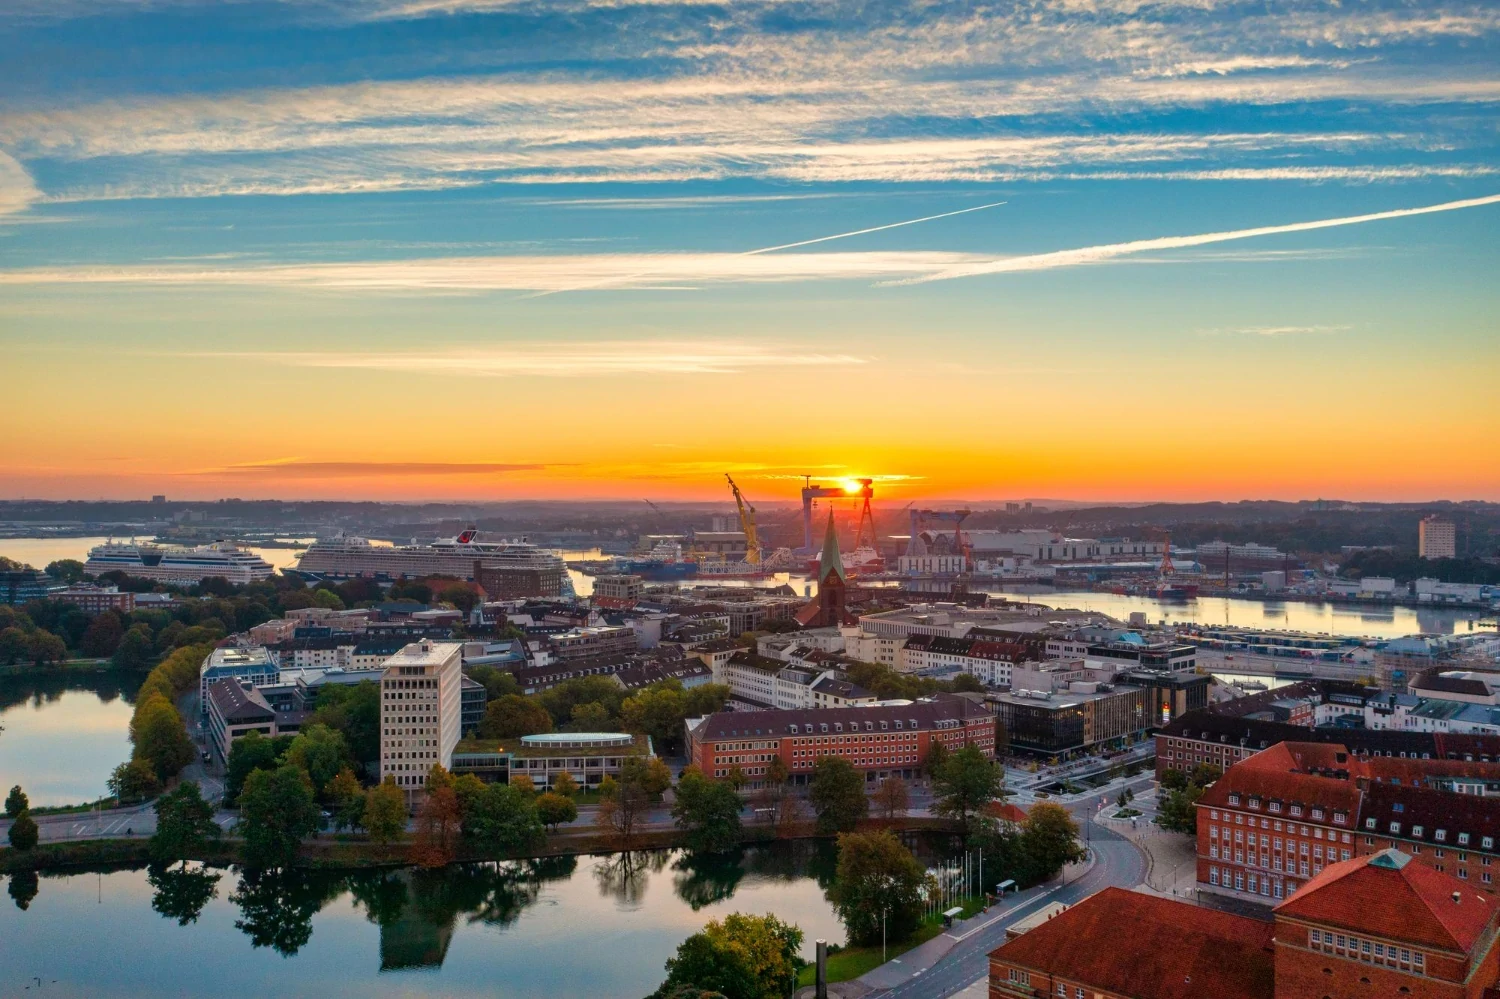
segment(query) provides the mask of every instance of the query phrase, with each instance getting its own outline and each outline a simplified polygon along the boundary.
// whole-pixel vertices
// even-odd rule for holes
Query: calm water
[[[113,769],[131,755],[128,730],[134,696],[144,676],[125,673],[96,673],[92,674],[0,677],[0,787],[22,784],[34,806],[86,803],[107,794],[106,780]]]
[[[1165,602],[1153,598],[1086,591],[1057,591],[1035,587],[1014,587],[1004,594],[1012,600],[1029,600],[1055,607],[1097,611],[1127,621],[1131,612],[1144,612],[1149,623],[1199,623],[1389,639],[1421,632],[1443,634],[1464,634],[1479,630],[1478,623],[1484,617],[1493,622],[1493,616],[1471,611],[1393,607],[1359,607],[1343,604],[1255,601],[1206,596],[1187,602]]]
[[[823,894],[834,860],[830,842],[779,843],[693,861],[673,851],[450,867],[436,872],[335,873],[305,872],[247,883],[235,869],[162,876],[139,870],[8,879],[9,899],[0,896],[0,997],[19,996],[40,977],[45,995],[88,997],[183,996],[467,997],[640,999],[661,983],[664,962],[685,937],[728,912],[775,913],[805,930],[807,957],[817,936],[840,943],[844,933]],[[194,919],[195,901],[211,890],[213,894]]]

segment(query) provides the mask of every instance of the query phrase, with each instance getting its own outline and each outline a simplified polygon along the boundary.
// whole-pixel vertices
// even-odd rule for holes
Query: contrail
[[[1002,201],[939,214],[796,242],[738,252],[732,256],[752,256],[897,228],[1001,206],[1008,202]],[[632,274],[604,279],[599,281],[567,288],[553,289],[522,296],[522,298],[538,298],[566,292],[592,289],[613,284],[626,283],[661,271],[643,271]]]
[[[881,286],[899,286],[999,273],[1042,270],[1094,263],[1146,251],[1181,248],[1275,234],[1305,231],[1482,206],[1500,202],[1500,194],[1416,208],[1394,210],[1355,216],[1187,236],[1165,237],[1013,257],[955,267],[922,276],[882,282]]]

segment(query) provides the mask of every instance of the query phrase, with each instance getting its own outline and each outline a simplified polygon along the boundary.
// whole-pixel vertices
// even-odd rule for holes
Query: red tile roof
[[[1292,742],[1282,742],[1235,765],[1252,769],[1279,770],[1288,772],[1349,771],[1351,757],[1346,747],[1335,744]]]
[[[1500,912],[1500,903],[1450,875],[1439,872],[1394,849],[1331,865],[1275,908],[1276,914],[1440,949],[1468,953]]]
[[[990,802],[986,807],[987,813],[992,817],[1015,824],[1024,824],[1028,818],[1027,812],[1018,806],[1008,802]]]
[[[1274,992],[1274,966],[1271,946],[1273,924],[1172,900],[1111,887],[1095,894],[991,953],[996,960],[1068,979],[1094,989],[1146,999],[1270,999]]]
[[[1271,801],[1323,808],[1329,812],[1322,821],[1331,821],[1333,811],[1340,811],[1346,814],[1345,828],[1353,829],[1359,809],[1361,790],[1353,783],[1335,778],[1283,771],[1278,768],[1258,768],[1245,765],[1258,757],[1252,757],[1233,766],[1206,790],[1199,805],[1248,809],[1251,797],[1261,799],[1263,811],[1272,814],[1265,804]],[[1239,794],[1239,803],[1231,806],[1229,799],[1231,794]],[[1301,820],[1308,821],[1309,816],[1304,815]]]

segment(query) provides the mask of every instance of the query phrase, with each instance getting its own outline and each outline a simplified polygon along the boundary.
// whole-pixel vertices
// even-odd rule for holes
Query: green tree
[[[695,766],[688,766],[678,782],[672,812],[677,826],[685,832],[689,848],[701,852],[716,852],[729,849],[738,843],[741,833],[740,813],[743,804],[737,793],[726,782],[710,780]]]
[[[253,869],[284,868],[290,866],[303,839],[316,831],[320,819],[313,789],[305,771],[293,764],[285,764],[271,770],[256,770],[247,777],[239,799],[241,814],[238,830],[244,839],[244,852],[247,865]]]
[[[729,999],[782,999],[796,988],[797,961],[803,935],[800,929],[772,915],[758,916],[734,913],[719,921],[713,921],[679,945],[676,955],[666,961],[667,978],[655,995],[662,999],[690,985],[704,991],[716,991]]]
[[[889,829],[870,833],[844,833],[838,837],[839,855],[836,876],[828,895],[845,926],[852,942],[869,945],[882,939],[882,916],[886,939],[899,941],[910,935],[921,922],[930,879],[923,866]]]
[[[922,768],[930,779],[935,779],[937,774],[946,766],[950,754],[945,744],[939,740],[933,739],[929,744],[928,752],[922,762]]]
[[[131,725],[135,756],[148,762],[160,780],[164,781],[174,776],[195,757],[193,744],[175,707],[168,698],[158,693],[150,695],[144,703],[138,703]]]
[[[197,782],[183,781],[174,789],[158,798],[154,806],[157,818],[157,828],[150,841],[151,856],[156,863],[166,865],[201,855],[210,841],[218,838],[220,830],[213,820],[213,809],[202,797]]]
[[[847,760],[833,755],[816,758],[809,786],[809,801],[816,815],[818,831],[823,834],[851,830],[868,814],[868,802],[864,787],[864,776]]]
[[[42,666],[63,661],[67,658],[67,648],[63,640],[50,632],[39,629],[29,636],[29,657],[35,665]]]
[[[107,780],[107,785],[112,794],[122,803],[131,803],[145,800],[156,796],[160,791],[161,785],[153,768],[145,760],[137,758],[118,765]]]
[[[326,789],[340,771],[346,769],[352,757],[342,734],[323,724],[313,724],[301,728],[285,752],[284,760],[303,768],[308,774],[316,791],[328,801]]]
[[[507,695],[487,705],[485,716],[479,727],[479,736],[486,739],[510,739],[528,735],[552,732],[552,717],[538,701],[519,695]]]
[[[346,743],[355,760],[363,764],[370,764],[379,760],[381,696],[378,684],[367,681],[352,685],[326,684],[320,689],[314,704],[314,712],[307,720],[306,725],[321,724],[343,734]]]
[[[952,754],[933,775],[932,784],[934,797],[933,810],[936,814],[956,820],[967,835],[974,832],[977,824],[983,817],[990,802],[1004,794],[1004,774],[1002,768],[984,756],[977,746],[969,745]]]
[[[14,849],[24,852],[33,849],[37,844],[39,837],[39,830],[37,824],[32,817],[29,809],[23,809],[12,821],[8,834],[9,842]]]
[[[571,731],[586,732],[610,731],[616,727],[615,720],[605,705],[598,702],[589,702],[575,705],[572,709],[571,718],[567,726]]]
[[[366,791],[361,822],[371,841],[380,844],[389,844],[400,840],[404,836],[408,815],[404,794],[392,775],[387,775],[382,782]]]
[[[1020,848],[1028,863],[1035,880],[1046,880],[1060,872],[1065,864],[1081,861],[1086,854],[1078,838],[1078,827],[1067,810],[1058,804],[1041,801],[1031,807],[1020,836]]]
[[[231,743],[226,776],[226,799],[232,802],[238,798],[246,780],[253,771],[275,767],[284,749],[279,739],[269,738],[256,732],[250,732]]]
[[[149,666],[155,656],[154,645],[148,626],[138,625],[126,632],[113,652],[111,666],[124,670],[140,670]]]
[[[325,787],[325,795],[333,810],[335,828],[341,830],[355,828],[361,824],[364,807],[364,793],[357,778],[351,769],[345,765]]]
[[[63,559],[54,561],[48,564],[44,571],[50,577],[61,582],[72,584],[80,582],[84,577],[84,565],[81,561],[73,559]]]
[[[314,606],[333,610],[346,610],[343,600],[334,591],[326,589],[316,589],[313,593],[313,600]]]
[[[1160,799],[1157,822],[1160,827],[1169,831],[1197,835],[1197,804],[1207,787],[1222,775],[1219,769],[1207,764],[1199,764],[1191,771],[1186,773],[1171,769],[1164,772],[1161,785],[1167,791]]]
[[[5,800],[5,812],[7,817],[13,819],[29,809],[29,799],[20,785],[14,785],[10,790]]]
[[[475,803],[465,825],[465,833],[495,849],[513,851],[529,848],[540,842],[545,835],[538,812],[537,801],[545,795],[535,797],[511,785],[495,783],[487,786],[483,794]]]
[[[554,833],[558,825],[575,821],[579,813],[573,798],[557,793],[549,792],[541,795],[534,801],[540,821]]]
[[[467,616],[479,600],[479,596],[471,585],[463,583],[455,583],[442,588],[436,595],[436,599],[440,602],[449,604],[461,611]]]
[[[468,672],[470,678],[485,686],[488,700],[493,701],[509,694],[520,694],[520,687],[513,674],[508,671],[489,666],[482,665],[471,668]]]
[[[16,625],[12,625],[0,630],[0,663],[7,665],[13,665],[29,658],[30,650],[30,640],[26,631]]]

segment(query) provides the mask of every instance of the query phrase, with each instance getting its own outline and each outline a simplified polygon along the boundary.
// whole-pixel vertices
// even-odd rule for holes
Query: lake
[[[44,538],[0,538],[0,555],[42,570],[53,561],[64,559],[86,560],[90,549],[106,542],[109,538],[102,536],[90,537]],[[258,555],[278,570],[294,565],[302,550],[297,548],[247,546],[243,548]],[[310,544],[311,538],[286,539]],[[151,540],[144,536],[140,540]]]
[[[54,673],[0,677],[0,789],[20,783],[35,807],[86,803],[108,794],[105,782],[115,767],[131,757],[128,730],[135,694],[145,675],[109,671],[93,673]]]
[[[435,871],[333,872],[299,871],[249,882],[235,869],[164,875],[143,869],[6,879],[9,899],[0,896],[0,996],[18,996],[40,977],[43,995],[104,997],[169,996],[467,997],[640,999],[661,984],[665,961],[685,937],[730,912],[772,913],[803,928],[808,959],[816,937],[842,943],[844,933],[823,893],[836,859],[831,841],[795,841],[693,859],[676,850],[453,866]],[[213,895],[195,916],[196,904],[211,890]]]

